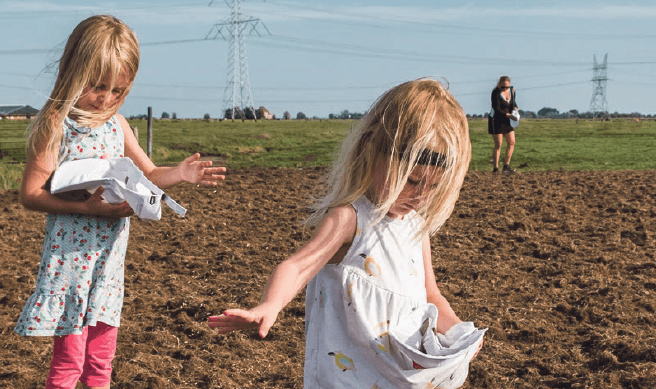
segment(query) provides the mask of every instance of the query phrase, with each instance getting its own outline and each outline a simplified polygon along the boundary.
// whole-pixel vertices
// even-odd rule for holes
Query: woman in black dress
[[[498,172],[499,162],[502,143],[504,138],[506,141],[506,149],[503,168],[503,172],[511,173],[516,171],[510,167],[510,161],[514,150],[515,140],[514,128],[511,125],[510,120],[518,120],[512,113],[517,107],[515,99],[515,89],[510,85],[511,81],[509,76],[501,76],[491,95],[492,111],[488,123],[488,132],[492,135],[494,142],[494,148],[492,156],[493,172]]]

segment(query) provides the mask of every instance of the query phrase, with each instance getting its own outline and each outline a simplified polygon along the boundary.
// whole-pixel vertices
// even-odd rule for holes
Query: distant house
[[[261,106],[260,106],[258,110],[261,112],[261,117],[266,120],[272,120],[274,117],[274,115],[269,112],[265,107]]]
[[[0,105],[0,119],[23,120],[28,120],[34,117],[40,111],[34,108],[29,105]]]

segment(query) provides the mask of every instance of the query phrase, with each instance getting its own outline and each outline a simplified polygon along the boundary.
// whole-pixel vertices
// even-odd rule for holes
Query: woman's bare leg
[[[494,142],[494,147],[492,157],[492,163],[494,168],[498,170],[501,148],[503,139],[503,135],[501,134],[492,134],[492,135]]]
[[[505,154],[504,165],[510,165],[510,163],[514,149],[515,141],[515,133],[516,132],[512,131],[508,133],[503,135],[506,141],[506,150]]]

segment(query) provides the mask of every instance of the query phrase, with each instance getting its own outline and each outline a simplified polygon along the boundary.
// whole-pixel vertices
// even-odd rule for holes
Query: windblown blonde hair
[[[49,98],[29,127],[28,143],[30,154],[44,150],[56,160],[63,134],[62,123],[67,116],[72,115],[78,123],[91,128],[98,127],[115,114],[124,101],[132,86],[138,70],[140,55],[138,42],[135,33],[119,19],[109,15],[98,15],[87,18],[77,25],[69,37],[60,60],[58,72],[54,87]],[[121,73],[128,77],[129,84],[117,101],[103,112],[88,112],[75,107],[85,87],[97,85],[108,73],[112,78],[110,92]]]
[[[440,163],[443,173],[438,185],[429,191],[424,205],[416,211],[424,218],[424,225],[420,233],[434,234],[445,222],[452,212],[469,165],[471,152],[467,119],[460,105],[441,83],[432,79],[425,78],[403,83],[384,93],[372,106],[360,123],[345,138],[327,178],[325,195],[314,204],[314,212],[306,224],[317,225],[330,209],[349,204],[365,194],[375,203],[378,222],[385,216],[403,189],[413,169],[419,164],[427,164],[421,157],[432,152],[440,153],[444,158]],[[388,191],[386,198],[379,199],[378,194],[373,192],[374,172],[379,164],[385,164],[385,185]]]

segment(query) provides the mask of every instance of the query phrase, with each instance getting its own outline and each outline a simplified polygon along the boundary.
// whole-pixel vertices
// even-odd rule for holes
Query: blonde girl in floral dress
[[[440,228],[452,212],[470,161],[470,146],[467,120],[461,107],[440,82],[430,79],[421,79],[397,85],[376,101],[358,127],[347,136],[327,182],[327,191],[309,222],[317,226],[314,236],[297,252],[277,266],[268,281],[260,304],[250,310],[230,309],[209,318],[209,325],[222,333],[255,327],[263,338],[274,323],[278,314],[306,285],[306,340],[304,378],[304,388],[396,389],[401,388],[457,388],[465,382],[470,361],[482,346],[484,330],[479,330],[470,322],[461,321],[438,289],[433,268],[429,236]]]
[[[54,336],[53,356],[46,388],[75,388],[79,379],[85,388],[109,388],[111,377],[111,363],[114,356],[124,294],[124,264],[132,210],[127,203],[109,204],[102,199],[102,186],[84,201],[68,201],[49,194],[47,181],[52,172],[63,162],[80,159],[129,157],[155,186],[166,187],[184,181],[213,185],[223,177],[224,168],[211,168],[211,162],[201,162],[197,153],[175,167],[156,167],[141,149],[124,117],[117,113],[133,84],[139,65],[139,49],[136,34],[116,17],[101,15],[91,17],[81,22],[70,35],[59,63],[59,72],[51,95],[30,127],[28,156],[20,192],[22,202],[26,208],[47,213],[45,236],[35,291],[28,299],[18,320],[15,331],[22,336]]]

